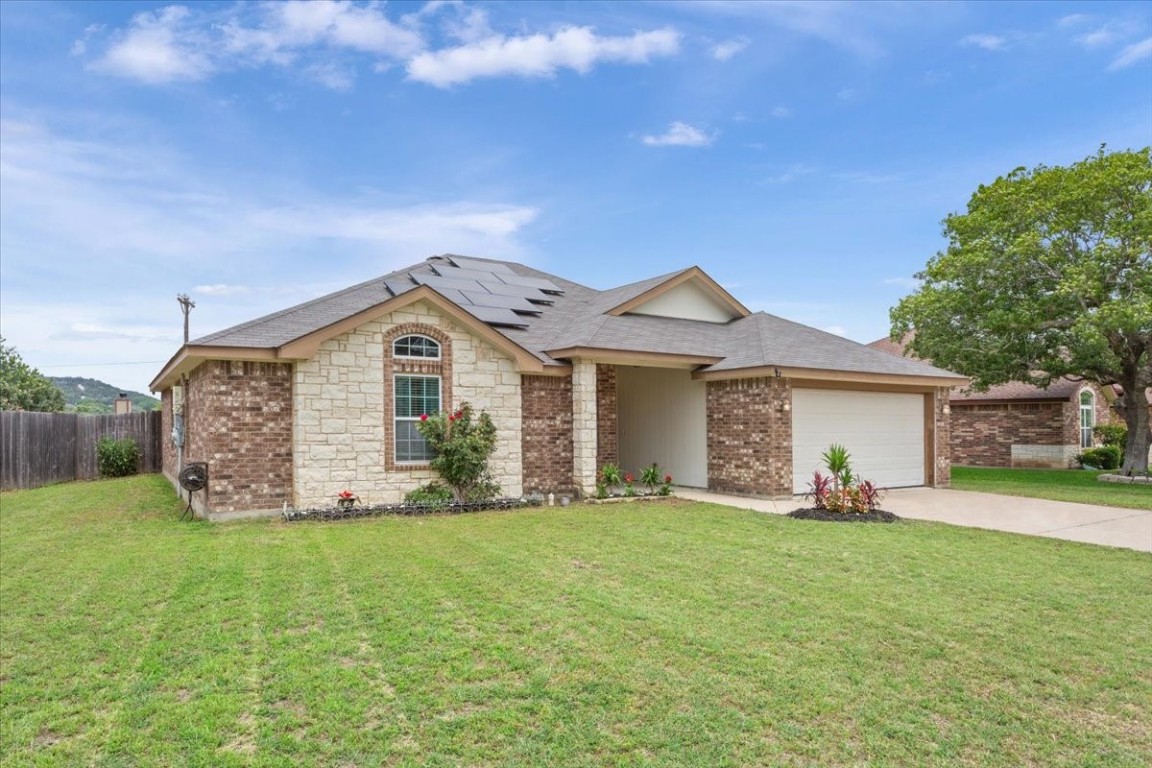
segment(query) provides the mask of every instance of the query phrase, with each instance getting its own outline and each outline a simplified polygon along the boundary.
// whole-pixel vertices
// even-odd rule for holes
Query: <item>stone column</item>
[[[572,361],[573,454],[573,482],[579,492],[589,496],[594,493],[596,483],[597,437],[597,371],[595,363],[578,359]]]

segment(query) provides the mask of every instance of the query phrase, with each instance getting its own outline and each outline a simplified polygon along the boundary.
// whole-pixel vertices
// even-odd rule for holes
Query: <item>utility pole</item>
[[[191,300],[187,294],[178,294],[177,299],[182,309],[184,320],[183,333],[184,343],[187,344],[189,340],[189,314],[191,309],[195,307],[195,303]]]

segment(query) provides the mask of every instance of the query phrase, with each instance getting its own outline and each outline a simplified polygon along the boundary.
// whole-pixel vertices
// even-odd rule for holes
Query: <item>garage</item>
[[[904,393],[805,388],[795,388],[792,392],[793,492],[805,493],[814,471],[824,467],[820,456],[834,443],[844,445],[851,454],[851,465],[854,472],[882,487],[903,487],[925,485],[925,395],[920,393]]]

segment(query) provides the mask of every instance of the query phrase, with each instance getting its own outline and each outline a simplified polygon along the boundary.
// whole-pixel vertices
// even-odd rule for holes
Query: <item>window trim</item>
[[[1096,424],[1096,396],[1092,390],[1084,389],[1078,394],[1079,406],[1080,448],[1093,448],[1093,430]]]
[[[432,374],[399,372],[393,374],[392,381],[392,443],[394,462],[396,466],[410,467],[415,466],[427,466],[432,458],[406,459],[400,459],[399,442],[399,432],[398,423],[402,421],[407,422],[420,422],[419,416],[412,416],[402,417],[397,415],[399,403],[397,382],[398,378],[410,378],[435,379],[437,383],[437,397],[439,408],[443,410],[443,375]]]
[[[443,359],[443,344],[438,340],[426,334],[420,333],[405,333],[392,340],[391,344],[392,358],[399,360],[440,361]],[[402,341],[412,337],[420,338],[432,343],[435,347],[436,351],[436,357],[398,354],[397,349],[397,345]]]

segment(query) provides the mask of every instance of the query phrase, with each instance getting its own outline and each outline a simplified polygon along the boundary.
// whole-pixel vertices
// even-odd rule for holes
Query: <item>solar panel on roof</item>
[[[489,270],[466,269],[440,264],[433,266],[434,271],[441,276],[452,279],[462,279],[479,281],[484,280],[490,281],[498,279],[493,272]]]
[[[521,297],[530,301],[542,301],[551,302],[552,298],[543,293],[537,288],[491,281],[482,281],[481,285],[490,293],[501,296],[516,296]]]
[[[516,327],[527,327],[528,321],[518,315],[508,308],[473,306],[464,307],[468,312],[484,322],[493,325],[500,325]]]
[[[510,267],[505,264],[497,262],[488,262],[457,256],[447,256],[450,262],[461,268],[487,272],[504,273],[514,274]]]
[[[528,277],[515,274],[501,274],[495,275],[506,284],[529,287],[562,294],[563,290],[547,279]]]
[[[463,306],[467,306],[473,303],[468,300],[463,292],[457,289],[433,286],[428,286],[434,289],[438,293],[454,303]]]
[[[384,282],[386,286],[395,296],[417,287],[415,283],[408,279],[400,278],[402,279],[391,279]]]
[[[463,295],[473,304],[480,306],[508,308],[532,312],[540,312],[539,308],[534,305],[526,298],[519,296],[510,296],[498,295],[486,292],[463,291]]]
[[[461,290],[469,290],[478,291],[482,289],[480,283],[474,280],[467,280],[417,273],[412,275],[415,280],[421,284],[430,286],[437,289],[446,288]]]

